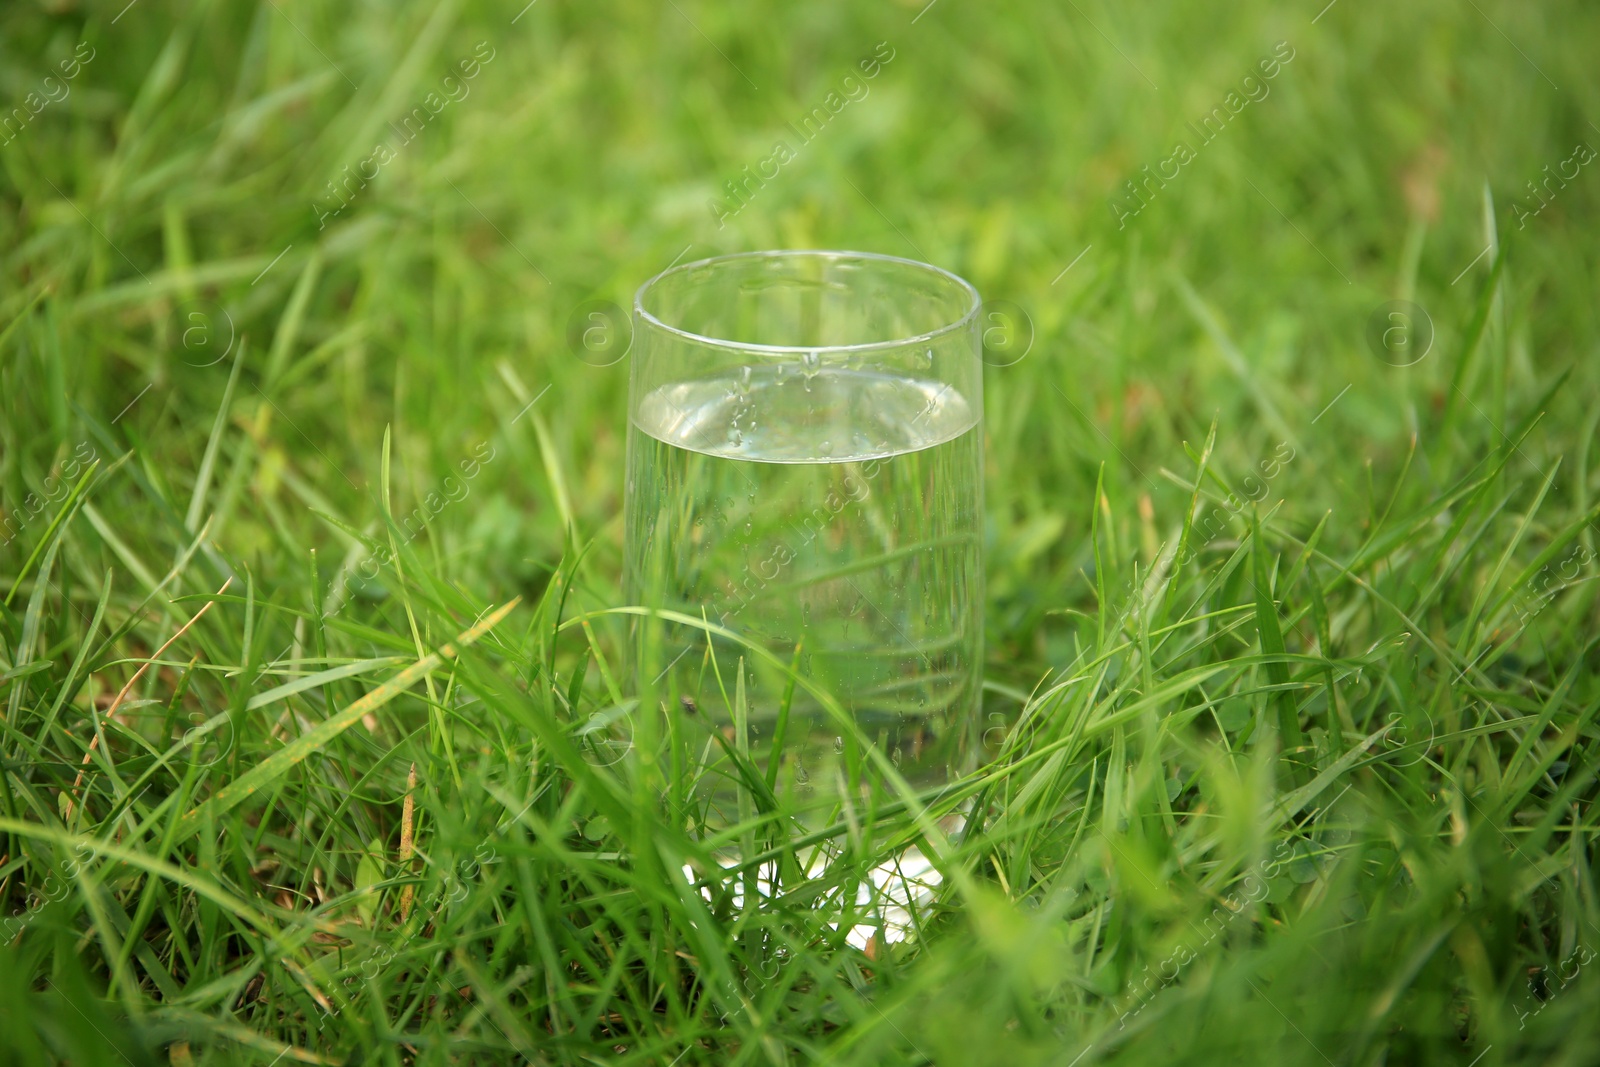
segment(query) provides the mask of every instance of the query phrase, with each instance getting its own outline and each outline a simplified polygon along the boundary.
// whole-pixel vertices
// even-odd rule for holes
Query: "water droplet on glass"
[[[820,443],[820,451],[822,455],[827,456],[832,455],[833,447],[831,441],[825,440]]]
[[[820,354],[814,351],[808,351],[802,355],[802,363],[803,369],[807,377],[815,376],[820,366]]]
[[[934,354],[931,348],[927,348],[923,354],[922,358],[924,365],[931,368],[934,360]]]
[[[752,378],[752,368],[748,365],[741,367],[740,376],[738,382],[738,389],[741,394],[748,393]]]

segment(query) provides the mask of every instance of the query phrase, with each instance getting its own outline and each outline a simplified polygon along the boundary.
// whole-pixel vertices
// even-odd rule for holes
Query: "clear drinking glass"
[[[626,481],[625,580],[629,602],[668,613],[634,617],[628,665],[640,693],[669,712],[675,737],[716,730],[771,778],[775,792],[801,801],[836,796],[865,765],[859,745],[874,744],[912,785],[934,785],[971,767],[977,752],[983,633],[981,360],[978,294],[969,283],[943,269],[894,257],[852,252],[786,251],[732,255],[674,267],[644,284],[635,298]],[[841,728],[839,708],[858,729]]]

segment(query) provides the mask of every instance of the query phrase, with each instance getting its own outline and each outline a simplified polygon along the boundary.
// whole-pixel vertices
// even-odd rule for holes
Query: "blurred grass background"
[[[127,1062],[1214,1063],[1220,1055],[1340,1063],[1595,1063],[1594,890],[1596,277],[1596,8],[1582,4],[966,4],[459,3],[51,3],[0,10],[0,646],[5,808],[0,826],[0,1060]],[[924,259],[965,275],[996,305],[987,391],[989,716],[1012,732],[972,792],[986,817],[942,845],[915,810],[841,815],[839,864],[760,909],[732,905],[689,813],[662,809],[636,760],[597,770],[566,738],[606,696],[614,619],[556,625],[617,604],[628,304],[636,285],[675,261],[762,247],[847,247]],[[939,857],[946,881],[914,943],[853,948],[824,919],[870,865],[914,841]],[[383,691],[380,683],[516,596],[524,599],[474,651]],[[1283,41],[1294,56],[1209,144],[1190,131]],[[893,56],[808,144],[789,130],[882,48]],[[710,205],[781,141],[795,156],[720,225]],[[1133,218],[1109,206],[1184,141],[1197,153]],[[783,813],[765,812],[762,841],[782,850]],[[1415,304],[1384,349],[1390,300]],[[308,762],[272,762],[299,739]]]

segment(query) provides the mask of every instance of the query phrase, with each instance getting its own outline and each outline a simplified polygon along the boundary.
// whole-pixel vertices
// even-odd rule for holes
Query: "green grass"
[[[1598,685],[1596,168],[1585,163],[1541,205],[1527,186],[1600,141],[1592,5],[1503,3],[1111,5],[568,3],[385,6],[11,3],[0,16],[0,616],[0,1062],[106,1063],[1092,1064],[1096,1063],[1585,1064],[1600,1046],[1594,836]],[[675,258],[762,247],[856,247],[938,262],[1026,312],[1034,339],[1025,359],[986,372],[988,643],[984,713],[994,759],[938,800],[879,784],[862,803],[808,828],[748,770],[742,823],[711,822],[696,775],[730,775],[736,752],[690,746],[675,717],[638,715],[630,745],[601,746],[585,728],[621,691],[621,473],[627,364],[574,353],[568,323],[586,300],[618,303]],[[837,928],[867,871],[915,844],[944,877],[911,940],[855,949]],[[893,61],[722,228],[706,206],[882,42]],[[1123,183],[1159,166],[1282,40],[1294,58],[1132,218]],[[1425,306],[1434,341],[1414,366],[1369,350],[1368,325],[1391,299]],[[328,186],[348,167],[378,174],[340,209]],[[759,907],[733,899],[767,869],[780,885]],[[808,877],[803,858],[820,846],[836,859]]]

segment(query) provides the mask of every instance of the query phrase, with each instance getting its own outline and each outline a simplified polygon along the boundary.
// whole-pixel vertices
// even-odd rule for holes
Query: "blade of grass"
[[[292,741],[234,780],[210,798],[182,817],[178,840],[183,840],[199,830],[206,820],[226,813],[315,753],[325,748],[335,738],[367,714],[382,707],[484,635],[509,614],[520,601],[518,597],[495,610],[434,652],[424,656],[410,667]]]

